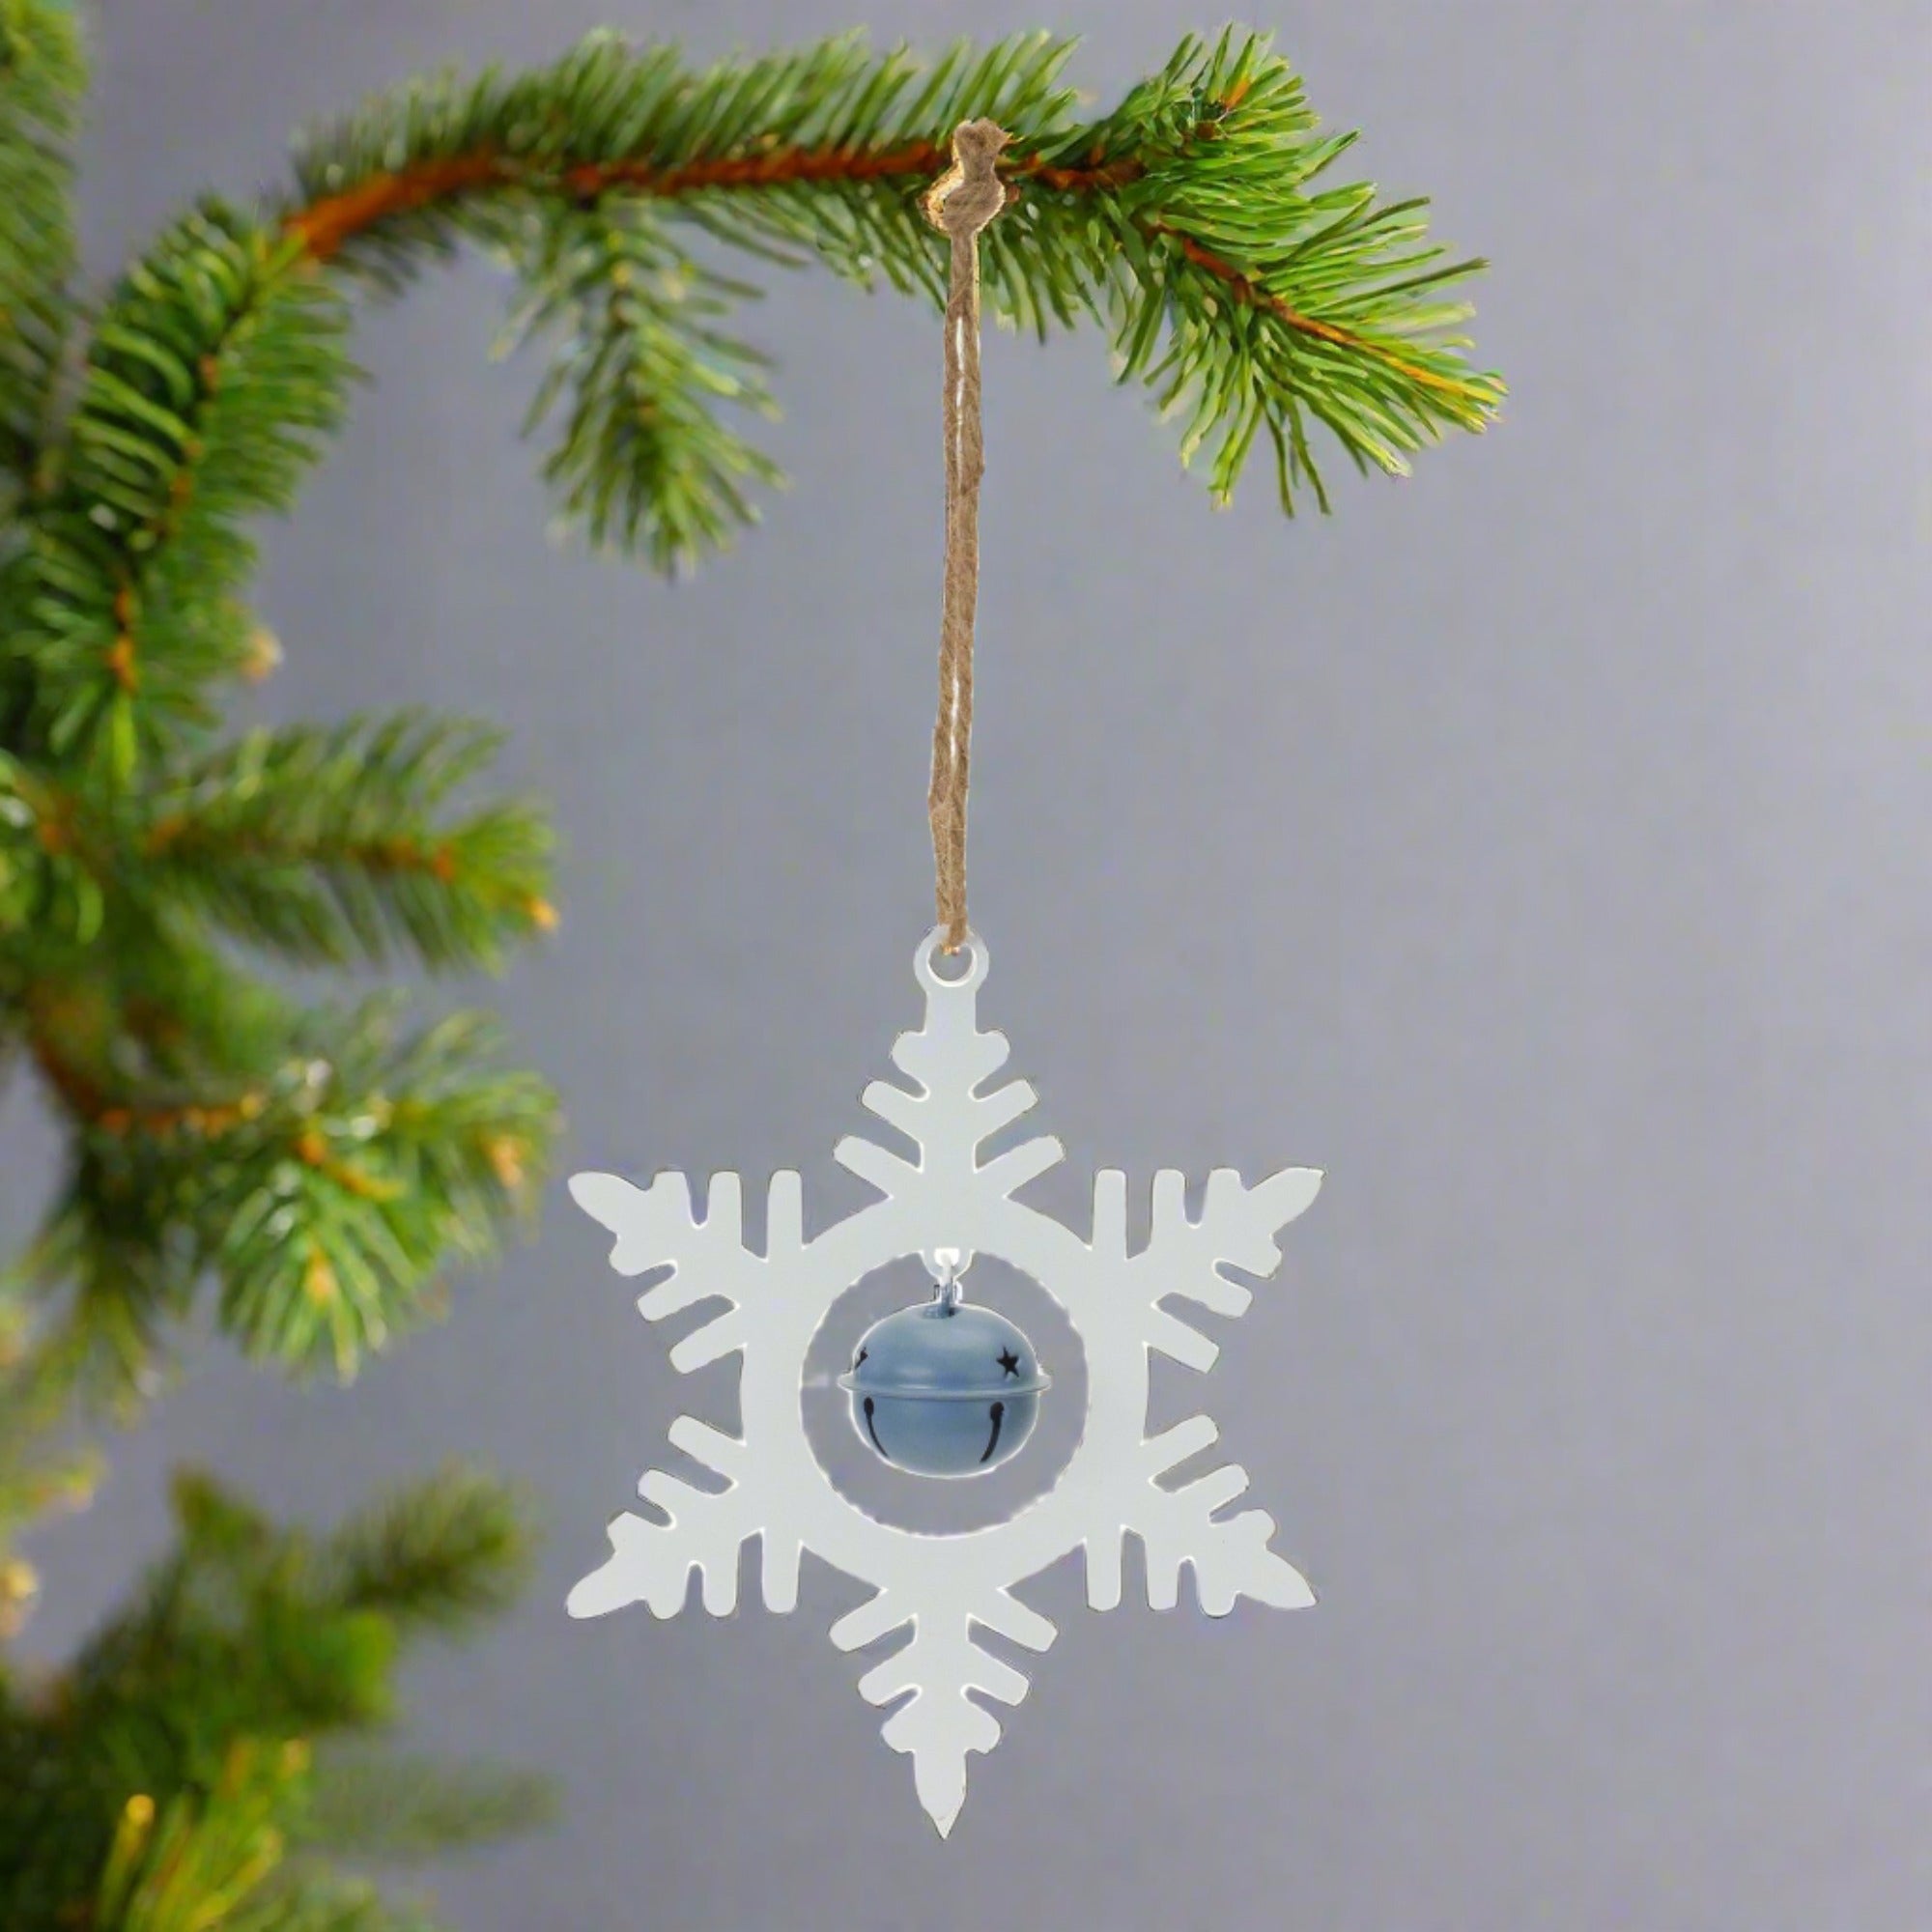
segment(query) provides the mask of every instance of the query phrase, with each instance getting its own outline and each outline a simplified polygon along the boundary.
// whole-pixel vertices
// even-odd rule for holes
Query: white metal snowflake
[[[1248,1188],[1232,1169],[1209,1173],[1200,1220],[1188,1219],[1180,1172],[1155,1174],[1149,1245],[1128,1253],[1125,1175],[1096,1174],[1092,1244],[1013,1195],[1065,1157],[1057,1139],[1039,1136],[980,1162],[980,1145],[1032,1108],[1037,1095],[1023,1080],[977,1092],[1009,1056],[1005,1036],[977,1028],[977,994],[990,963],[982,941],[969,938],[965,972],[952,980],[935,971],[936,930],[916,955],[926,1024],[897,1039],[892,1058],[921,1091],[874,1081],[863,1103],[919,1145],[916,1165],[859,1136],[840,1141],[834,1156],[884,1197],[806,1241],[798,1173],[771,1178],[765,1253],[746,1247],[739,1176],[714,1175],[700,1222],[684,1175],[662,1172],[645,1190],[607,1173],[573,1177],[574,1199],[616,1236],[611,1264],[623,1275],[668,1270],[639,1300],[651,1321],[719,1296],[732,1305],[675,1345],[669,1360],[684,1373],[741,1350],[742,1440],[687,1415],[672,1422],[668,1439],[728,1483],[714,1494],[650,1469],[638,1487],[670,1520],[662,1525],[626,1513],[611,1523],[611,1557],[571,1591],[569,1613],[587,1618],[640,1601],[661,1618],[680,1610],[694,1565],[710,1614],[734,1610],[741,1546],[760,1538],[764,1604],[774,1612],[793,1609],[806,1548],[876,1591],[831,1628],[832,1642],[847,1652],[908,1627],[911,1639],[860,1680],[861,1694],[877,1706],[910,1695],[883,1725],[887,1744],[912,1756],[919,1800],[944,1835],[964,1803],[968,1753],[991,1749],[1002,1728],[972,1691],[1012,1706],[1026,1694],[1027,1677],[975,1641],[980,1627],[1042,1652],[1057,1629],[1011,1591],[1073,1549],[1084,1550],[1089,1605],[1111,1609],[1122,1600],[1123,1533],[1143,1539],[1149,1604],[1173,1608],[1182,1564],[1191,1565],[1202,1609],[1223,1616],[1242,1595],[1286,1609],[1314,1603],[1303,1576],[1268,1547],[1275,1525],[1261,1509],[1220,1515],[1249,1485],[1245,1471],[1230,1463],[1174,1489],[1159,1480],[1217,1438],[1205,1414],[1146,1437],[1151,1350],[1205,1372],[1218,1348],[1163,1303],[1180,1295],[1224,1316],[1239,1316],[1252,1297],[1221,1265],[1264,1276],[1279,1265],[1278,1232],[1312,1203],[1322,1177],[1316,1169],[1287,1168]],[[1082,1436],[1054,1486],[1007,1520],[959,1534],[924,1535],[877,1521],[836,1489],[808,1444],[801,1399],[808,1350],[834,1303],[861,1278],[901,1256],[991,1253],[1033,1277],[1065,1311],[1085,1350],[1089,1406]]]

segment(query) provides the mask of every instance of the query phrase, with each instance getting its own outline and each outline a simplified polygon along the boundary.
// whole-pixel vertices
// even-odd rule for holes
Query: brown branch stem
[[[944,145],[922,139],[889,148],[775,146],[753,155],[705,159],[665,169],[643,160],[586,163],[549,176],[487,150],[373,175],[354,187],[310,203],[286,216],[283,230],[313,259],[326,262],[355,238],[391,216],[479,192],[522,188],[588,200],[613,187],[663,199],[712,191],[902,179],[923,189],[951,161]],[[1140,223],[1146,233],[1173,241],[1193,266],[1217,279],[1236,301],[1264,309],[1294,331],[1376,360],[1425,386],[1478,402],[1482,393],[1470,384],[1430,370],[1342,327],[1304,314],[1181,229],[1151,215]],[[1030,183],[1062,194],[1116,191],[1143,177],[1147,164],[1136,156],[1094,156],[1084,165],[1050,164],[1035,152],[1002,161],[1000,175],[1015,186]],[[1237,105],[1237,93],[1220,104],[1226,110]]]
[[[315,201],[286,216],[283,231],[313,259],[327,260],[357,236],[390,216],[479,192],[518,188],[554,192],[585,201],[614,187],[666,200],[707,191],[766,188],[798,184],[855,183],[901,178],[923,185],[948,164],[947,149],[928,139],[879,149],[839,146],[806,148],[775,146],[753,155],[719,157],[664,169],[644,160],[584,163],[549,176],[489,150],[440,158],[399,171],[375,173],[354,187]],[[1080,166],[1050,165],[1036,155],[1017,158],[1002,171],[1009,178],[1028,178],[1060,192],[1086,192],[1125,185],[1145,170],[1132,156]]]
[[[91,1074],[68,1058],[43,1029],[36,1025],[29,1029],[29,1048],[38,1070],[69,1113],[88,1126],[117,1138],[138,1135],[164,1138],[185,1132],[203,1139],[215,1139],[260,1117],[266,1106],[266,1097],[257,1091],[245,1091],[233,1100],[214,1104],[132,1104],[114,1099]]]
[[[377,873],[423,872],[444,885],[456,885],[462,873],[461,856],[446,838],[432,844],[403,835],[375,840],[313,842],[272,838],[260,834],[209,836],[183,814],[158,819],[143,841],[143,854],[150,859],[179,858],[199,848],[214,847],[240,858],[255,859],[270,865],[342,866]],[[547,898],[513,888],[471,884],[470,891],[520,912],[540,929],[549,931],[558,923],[555,908]]]
[[[1149,232],[1172,238],[1191,264],[1222,282],[1238,301],[1263,308],[1298,332],[1376,359],[1425,386],[1477,401],[1481,393],[1470,384],[1427,370],[1379,344],[1374,343],[1345,328],[1300,313],[1283,298],[1264,289],[1237,268],[1208,249],[1194,237],[1158,219],[1146,223]]]

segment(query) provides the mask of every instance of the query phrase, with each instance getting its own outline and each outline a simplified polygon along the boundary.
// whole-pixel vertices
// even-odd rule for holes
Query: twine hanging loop
[[[952,135],[952,164],[922,199],[926,219],[949,236],[951,247],[949,296],[945,317],[943,427],[945,450],[946,529],[938,702],[928,803],[935,865],[936,901],[945,952],[955,952],[967,938],[966,811],[973,702],[973,653],[979,568],[979,490],[984,468],[980,396],[979,233],[1003,211],[1009,197],[995,166],[1010,136],[988,119],[961,123]]]

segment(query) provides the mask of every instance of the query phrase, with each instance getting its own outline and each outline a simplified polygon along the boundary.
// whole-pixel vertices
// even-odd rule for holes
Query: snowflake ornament
[[[1279,1265],[1278,1232],[1314,1201],[1320,1171],[1290,1167],[1247,1187],[1233,1169],[1209,1173],[1199,1221],[1188,1218],[1180,1172],[1155,1174],[1150,1242],[1129,1253],[1124,1173],[1096,1174],[1091,1242],[1013,1195],[1065,1157],[1059,1140],[1042,1135],[980,1161],[981,1144],[1032,1109],[1037,1095],[1024,1080],[978,1091],[1009,1057],[1005,1036],[978,1029],[977,996],[990,964],[984,942],[969,934],[960,977],[939,975],[936,928],[916,955],[926,1023],[897,1039],[892,1058],[919,1090],[874,1081],[862,1102],[919,1146],[916,1164],[856,1135],[838,1143],[834,1156],[883,1197],[806,1241],[799,1173],[772,1177],[763,1254],[745,1245],[740,1177],[714,1175],[700,1221],[685,1176],[662,1172],[646,1189],[601,1172],[572,1178],[573,1198],[616,1237],[611,1263],[621,1275],[660,1274],[638,1304],[651,1321],[721,1296],[731,1305],[669,1351],[680,1372],[741,1352],[742,1439],[687,1415],[671,1423],[668,1440],[726,1481],[715,1494],[650,1469],[638,1486],[668,1522],[623,1514],[611,1524],[611,1556],[569,1594],[569,1613],[588,1618],[639,1601],[664,1619],[681,1610],[694,1566],[710,1614],[735,1609],[741,1546],[758,1537],[765,1606],[780,1613],[796,1607],[801,1555],[807,1548],[876,1593],[831,1627],[833,1644],[847,1652],[906,1629],[910,1638],[859,1681],[871,1704],[898,1704],[882,1727],[887,1744],[912,1757],[918,1798],[943,1836],[963,1804],[969,1753],[991,1750],[1002,1726],[973,1693],[1017,1705],[1029,1680],[976,1640],[981,1629],[1041,1653],[1057,1629],[1012,1591],[1075,1548],[1084,1551],[1089,1605],[1109,1609],[1122,1601],[1123,1534],[1143,1539],[1149,1604],[1172,1609],[1187,1564],[1204,1612],[1224,1616],[1241,1596],[1286,1609],[1314,1603],[1305,1578],[1269,1547],[1275,1525],[1261,1509],[1222,1514],[1249,1487],[1246,1471],[1230,1463],[1171,1489],[1160,1479],[1216,1440],[1215,1424],[1199,1414],[1151,1438],[1145,1434],[1151,1350],[1205,1372],[1219,1350],[1166,1302],[1181,1296],[1223,1316],[1239,1316],[1252,1298],[1222,1264],[1265,1277]],[[1029,1274],[1065,1312],[1086,1352],[1088,1412],[1080,1440],[1052,1487],[1006,1520],[953,1535],[918,1533],[878,1521],[835,1488],[806,1437],[802,1397],[809,1350],[834,1304],[862,1278],[903,1256],[921,1255],[939,1280],[951,1280],[983,1251]]]

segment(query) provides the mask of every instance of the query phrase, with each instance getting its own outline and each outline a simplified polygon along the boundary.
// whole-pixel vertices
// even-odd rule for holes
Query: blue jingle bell
[[[850,1370],[838,1380],[850,1393],[853,1427],[873,1451],[894,1467],[922,1476],[958,1477],[983,1473],[1009,1460],[1029,1438],[1037,1418],[1039,1395],[1050,1385],[1026,1336],[1014,1323],[989,1308],[962,1303],[950,1281],[933,1301],[900,1309],[878,1321],[862,1336]]]

